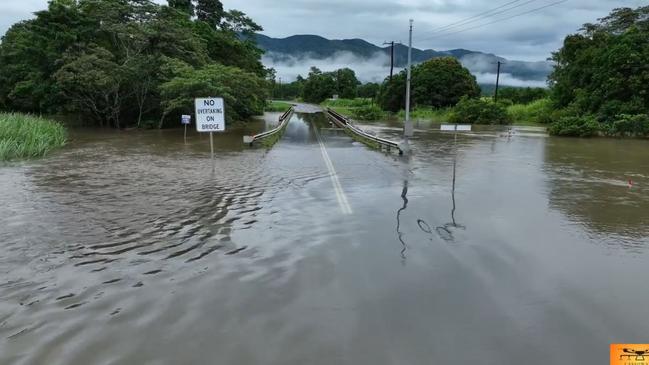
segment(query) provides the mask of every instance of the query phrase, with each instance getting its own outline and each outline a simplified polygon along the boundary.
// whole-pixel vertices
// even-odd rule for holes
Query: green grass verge
[[[292,104],[291,104],[284,102],[274,101],[270,101],[267,106],[266,105],[265,111],[270,112],[283,112],[287,110],[292,107]]]
[[[0,160],[4,161],[17,159],[34,158],[44,156],[53,150],[66,144],[67,133],[65,128],[60,123],[32,116],[21,114],[0,113]]]
[[[546,98],[537,100],[528,104],[516,104],[507,106],[507,111],[513,121],[513,125],[522,126],[539,126],[543,127],[547,126],[547,121],[548,115],[552,112],[551,101]],[[357,116],[359,110],[365,107],[371,106],[371,99],[366,99],[359,98],[355,99],[347,99],[327,100],[320,105],[327,107],[345,116],[360,120]],[[411,112],[411,119],[415,121],[435,123],[439,124],[450,123],[451,116],[453,112],[453,108],[445,108],[416,107]],[[396,115],[392,114],[392,117],[396,117],[399,121],[405,120],[405,111],[401,110]],[[384,112],[383,120],[390,118],[390,114]]]
[[[339,113],[357,120],[368,121],[366,122],[382,120],[387,118],[387,113],[381,111],[379,107],[373,102],[371,98],[358,98],[354,99],[329,99],[321,103],[321,107],[329,108]]]

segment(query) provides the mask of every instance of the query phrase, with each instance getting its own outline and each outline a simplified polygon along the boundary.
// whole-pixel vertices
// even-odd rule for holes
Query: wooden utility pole
[[[390,44],[390,60],[391,64],[390,69],[390,75],[389,79],[391,82],[393,77],[394,63],[394,41],[389,41],[391,42],[385,42],[382,44],[386,45]]]
[[[405,114],[404,133],[404,138],[407,143],[408,137],[413,137],[413,128],[412,124],[410,120],[411,86],[412,68],[412,43],[413,21],[414,20],[410,19],[409,40],[408,58],[406,96]]]
[[[497,64],[497,76],[495,92],[494,97],[494,102],[497,102],[498,100],[499,79],[500,75],[501,65],[504,64],[500,61],[498,61]]]

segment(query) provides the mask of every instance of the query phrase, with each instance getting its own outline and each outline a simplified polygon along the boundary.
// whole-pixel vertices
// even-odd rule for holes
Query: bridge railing
[[[401,145],[397,142],[378,137],[368,133],[357,127],[350,122],[349,119],[333,110],[329,108],[326,109],[326,114],[334,124],[359,141],[369,146],[378,148],[379,150],[384,148],[388,151],[395,148],[401,155],[404,152]]]
[[[279,117],[279,123],[277,127],[268,131],[251,136],[243,136],[243,142],[252,146],[256,143],[265,141],[270,145],[274,144],[281,135],[281,134],[289,122],[294,111],[294,107],[291,107]]]

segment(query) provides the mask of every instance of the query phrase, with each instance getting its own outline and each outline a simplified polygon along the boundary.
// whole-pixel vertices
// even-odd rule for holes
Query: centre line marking
[[[320,147],[322,156],[328,169],[329,173],[340,208],[343,214],[348,215],[353,214],[351,207],[345,194],[339,181],[337,174],[323,142],[318,131],[317,126],[314,125],[314,131]]]

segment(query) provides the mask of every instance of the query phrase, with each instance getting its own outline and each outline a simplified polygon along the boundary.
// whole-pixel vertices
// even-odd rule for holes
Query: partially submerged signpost
[[[472,125],[466,124],[458,124],[450,125],[442,124],[440,128],[441,131],[457,131],[455,132],[462,131],[471,131],[472,129]]]
[[[196,123],[197,131],[202,133],[209,132],[210,136],[211,157],[214,158],[213,132],[221,132],[225,131],[225,123],[224,102],[222,98],[215,98],[210,97],[206,98],[199,98],[195,99],[195,105]]]
[[[187,132],[187,124],[188,126],[191,122],[191,115],[182,115],[181,120],[181,122],[184,126],[184,140],[186,144]]]
[[[472,125],[468,124],[443,124],[440,126],[440,130],[443,131],[455,132],[454,135],[455,143],[457,143],[457,132],[468,132],[472,131]]]

